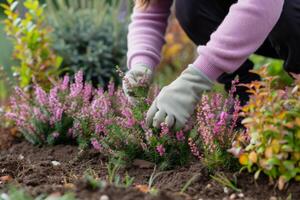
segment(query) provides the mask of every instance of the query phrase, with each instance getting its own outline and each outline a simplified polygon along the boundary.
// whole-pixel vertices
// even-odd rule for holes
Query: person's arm
[[[153,69],[159,64],[161,56],[161,49],[165,42],[164,36],[167,26],[168,18],[170,14],[170,8],[174,0],[166,0],[162,1],[160,0],[156,2],[152,3],[146,8],[142,8],[137,5],[134,9],[132,16],[132,21],[129,27],[128,41],[128,45],[127,62],[129,69],[137,65],[143,65]]]
[[[229,13],[215,32],[211,35],[211,39],[205,46],[201,46],[198,48],[199,56],[193,64],[212,80],[216,80],[223,72],[231,73],[235,71],[243,62],[262,45],[266,38],[278,21],[283,9],[284,0],[240,0],[231,7]]]

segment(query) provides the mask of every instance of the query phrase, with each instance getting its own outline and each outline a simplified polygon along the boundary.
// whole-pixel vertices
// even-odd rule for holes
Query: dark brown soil
[[[255,183],[252,175],[246,174],[237,175],[238,186],[242,191],[244,197],[238,196],[239,193],[233,194],[235,192],[230,190],[225,194],[224,187],[211,179],[208,173],[200,163],[194,163],[189,166],[161,172],[154,182],[154,186],[161,191],[157,196],[144,193],[137,189],[136,185],[147,185],[154,168],[146,168],[132,167],[122,171],[120,173],[123,178],[126,170],[131,177],[134,177],[134,185],[129,188],[121,188],[112,186],[108,186],[103,189],[92,190],[83,179],[83,175],[87,170],[91,170],[102,180],[107,180],[107,160],[98,153],[93,151],[83,152],[79,152],[76,146],[67,146],[43,147],[44,148],[35,147],[25,142],[14,144],[9,150],[2,150],[0,153],[0,177],[7,176],[11,176],[14,183],[19,184],[27,190],[31,195],[36,196],[40,194],[64,193],[68,191],[75,192],[78,199],[87,200],[99,200],[102,195],[107,195],[110,200],[137,200],[141,199],[158,200],[179,200],[222,199],[235,199],[269,199],[272,197],[280,197],[284,199],[292,193],[292,199],[300,199],[300,189],[299,184],[293,183],[283,192],[274,189],[274,185],[270,185],[268,180],[265,176]],[[193,183],[187,189],[183,195],[178,193],[190,179],[196,176]],[[0,181],[0,190],[6,188],[6,183]],[[225,173],[227,177],[232,178],[233,173]],[[53,161],[60,162],[58,166],[53,166]]]
[[[2,128],[0,124],[0,150],[9,148],[13,143],[15,140],[14,134],[16,134],[16,130],[14,129],[10,129]],[[1,121],[1,117],[0,119]]]

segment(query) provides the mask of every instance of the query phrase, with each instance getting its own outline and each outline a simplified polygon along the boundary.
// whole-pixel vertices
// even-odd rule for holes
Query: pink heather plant
[[[240,104],[237,98],[233,97],[236,90],[237,79],[231,84],[234,86],[231,90],[228,97],[226,98],[220,94],[204,95],[203,96],[199,104],[196,117],[197,119],[197,134],[193,137],[189,139],[189,143],[191,151],[195,157],[203,159],[209,167],[214,168],[222,166],[231,165],[231,161],[227,162],[229,160],[229,155],[227,151],[231,146],[237,132],[236,128],[239,115],[240,108]],[[201,156],[199,152],[204,152]]]
[[[162,128],[158,130],[152,130],[145,126],[145,114],[152,101],[153,98],[141,98],[137,106],[132,106],[128,101],[122,90],[118,89],[111,82],[106,92],[102,88],[96,89],[89,84],[83,81],[83,75],[81,71],[76,74],[73,83],[67,75],[59,82],[53,86],[51,90],[47,93],[39,86],[35,84],[33,97],[28,95],[20,89],[16,87],[16,96],[11,99],[11,113],[6,113],[7,117],[14,121],[27,140],[34,144],[42,145],[46,144],[69,143],[76,143],[82,148],[91,147],[100,152],[114,156],[122,156],[123,159],[129,161],[135,158],[147,159],[157,163],[163,163],[164,168],[174,164],[184,164],[188,159],[189,153],[189,147],[187,141],[187,135],[193,126],[187,127],[183,130],[174,133],[163,123]],[[152,96],[156,96],[158,90],[155,89]],[[145,91],[137,91],[142,93]]]
[[[76,74],[73,83],[67,75],[51,89],[48,93],[43,90],[37,84],[34,88],[34,95],[31,97],[16,87],[16,96],[11,98],[11,113],[7,113],[6,116],[13,120],[26,139],[34,144],[39,144],[76,143],[81,148],[91,147],[100,152],[111,157],[120,157],[125,161],[129,162],[136,158],[145,159],[160,164],[164,169],[179,164],[184,164],[189,160],[191,153],[197,157],[201,156],[199,148],[201,141],[206,152],[213,152],[218,148],[225,149],[232,138],[234,134],[234,128],[237,119],[239,104],[232,97],[228,99],[221,101],[221,96],[217,94],[211,97],[207,96],[203,97],[198,110],[197,120],[190,120],[184,128],[176,132],[170,129],[163,122],[160,129],[150,129],[145,124],[145,115],[154,97],[158,94],[158,89],[154,88],[150,93],[149,98],[143,98],[146,89],[142,87],[135,91],[140,97],[137,105],[134,106],[129,103],[125,95],[121,89],[116,89],[113,83],[109,84],[106,91],[102,88],[93,88],[90,84],[83,82],[83,75],[81,71]],[[198,131],[195,137],[190,136],[195,132],[195,122],[198,121],[197,126]],[[233,114],[229,114],[232,104],[234,108]]]

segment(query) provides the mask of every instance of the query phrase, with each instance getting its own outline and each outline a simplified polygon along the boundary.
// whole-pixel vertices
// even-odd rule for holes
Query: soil
[[[87,170],[91,170],[102,180],[107,180],[108,176],[107,171],[107,160],[100,154],[92,150],[85,152],[81,152],[74,146],[36,147],[24,142],[14,143],[9,149],[0,151],[0,177],[12,177],[6,182],[0,180],[0,191],[5,190],[8,182],[12,182],[21,186],[32,195],[35,196],[42,194],[62,194],[70,191],[75,193],[77,198],[81,200],[99,200],[102,195],[107,195],[110,200],[187,200],[214,199],[245,199],[249,200],[262,199],[268,199],[278,197],[285,199],[292,193],[292,199],[300,199],[300,189],[299,184],[293,183],[288,186],[285,191],[279,192],[274,185],[271,185],[266,177],[262,177],[255,183],[253,179],[253,175],[247,174],[239,174],[236,176],[238,181],[237,186],[242,190],[242,194],[226,189],[211,178],[206,169],[199,163],[193,163],[188,166],[166,171],[162,171],[154,181],[154,185],[160,192],[155,196],[141,191],[141,185],[147,185],[150,177],[153,171],[151,164],[140,161],[139,166],[134,166],[120,171],[121,177],[125,177],[125,171],[134,179],[134,185],[128,188],[111,186],[109,185],[101,189],[92,189],[83,178],[84,174]],[[192,183],[186,190],[184,194],[178,193],[192,177],[196,177]],[[234,177],[234,173],[224,172],[230,179]]]
[[[0,150],[9,148],[16,140],[15,134],[16,136],[16,130],[14,129],[10,129],[2,128],[0,124]]]

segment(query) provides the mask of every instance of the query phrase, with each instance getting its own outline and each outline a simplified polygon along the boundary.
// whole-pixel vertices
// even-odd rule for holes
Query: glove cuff
[[[131,64],[127,66],[131,69],[135,67],[136,66],[142,65],[145,66],[151,70],[154,71],[155,68],[157,64],[156,65],[155,59],[154,61],[151,57],[147,56],[139,55],[141,56],[137,56],[133,57],[130,63]]]
[[[192,64],[190,64],[189,66],[188,64],[188,69],[191,69],[189,70],[193,72],[191,73],[197,73],[200,77],[206,81],[211,84],[214,84],[214,81],[212,80],[204,73],[198,68]]]

